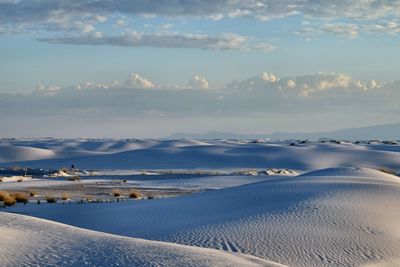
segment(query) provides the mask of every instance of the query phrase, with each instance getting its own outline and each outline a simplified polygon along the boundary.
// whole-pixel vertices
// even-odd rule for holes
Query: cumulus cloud
[[[142,77],[139,74],[133,73],[128,77],[128,79],[123,82],[119,81],[116,80],[108,83],[104,83],[88,82],[78,84],[71,87],[72,88],[76,90],[89,90],[102,89],[106,90],[111,89],[145,89],[156,88],[155,84],[149,80]],[[67,90],[70,88],[63,88]]]
[[[85,115],[103,119],[107,116],[123,118],[143,117],[188,116],[235,116],[286,114],[297,114],[320,113],[326,111],[339,112],[343,114],[347,112],[379,112],[383,114],[389,112],[393,113],[400,112],[400,106],[398,102],[400,95],[400,81],[388,83],[383,83],[373,80],[360,81],[345,74],[323,73],[290,77],[282,77],[269,73],[262,74],[240,81],[235,81],[218,90],[204,90],[211,87],[204,77],[198,76],[193,78],[188,84],[193,90],[178,90],[162,86],[157,86],[151,81],[136,74],[132,74],[126,81],[116,81],[108,83],[100,83],[90,82],[68,87],[39,85],[30,93],[12,95],[8,94],[0,94],[0,114],[7,117],[20,116],[45,116],[49,114],[56,116],[78,116]]]
[[[378,89],[384,86],[375,80],[371,79],[367,81],[356,80],[352,79],[349,75],[333,73],[322,73],[322,72],[310,75],[305,75],[301,76],[280,78],[276,75],[267,73],[264,72],[257,76],[241,81],[233,81],[228,87],[243,91],[269,91],[275,94],[281,94],[286,96],[309,97],[326,93],[332,91],[342,91],[334,93],[340,94],[348,92],[357,93],[374,89]]]
[[[147,34],[134,31],[130,31],[120,35],[112,36],[90,34],[86,35],[65,37],[56,37],[39,39],[40,41],[55,44],[89,45],[106,45],[132,47],[151,47],[174,48],[194,48],[208,50],[236,50],[247,51],[251,50],[270,51],[274,50],[276,47],[270,44],[264,43],[255,43],[248,37],[230,33],[221,34],[216,36],[212,36],[204,34],[181,34],[164,32]]]
[[[209,82],[203,77],[196,75],[188,83],[188,88],[193,89],[200,89],[205,90],[209,89]]]
[[[127,81],[125,81],[125,87],[130,88],[139,88],[143,89],[154,88],[155,86],[152,82],[144,78],[137,74],[131,74]]]

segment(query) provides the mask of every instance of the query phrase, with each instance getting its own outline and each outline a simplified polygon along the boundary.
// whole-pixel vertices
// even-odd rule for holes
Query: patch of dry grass
[[[23,192],[15,192],[17,193],[13,193],[12,195],[16,201],[16,202],[21,203],[27,203],[28,201],[28,194],[27,194]]]

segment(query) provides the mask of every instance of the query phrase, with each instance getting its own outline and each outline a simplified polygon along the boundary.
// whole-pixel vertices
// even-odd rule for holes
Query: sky
[[[95,1],[89,0],[0,0],[0,137],[70,137],[157,138],[180,132],[230,131],[239,133],[306,132],[330,131],[347,128],[399,122],[400,100],[400,1],[354,0],[323,1],[313,0],[243,0],[217,0],[213,1],[189,0],[166,1],[120,0]]]

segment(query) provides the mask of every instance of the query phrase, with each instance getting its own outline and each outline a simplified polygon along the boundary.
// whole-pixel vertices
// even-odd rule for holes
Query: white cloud
[[[115,23],[115,26],[121,28],[125,27],[126,25],[126,21],[122,19],[118,19]]]
[[[100,89],[108,89],[121,88],[123,87],[120,81],[113,81],[113,82],[107,83],[103,83],[87,82],[75,85],[72,87],[76,90],[83,90]]]
[[[261,42],[257,43],[245,36],[230,33],[226,33],[215,36],[212,36],[204,34],[181,34],[164,32],[147,34],[135,31],[131,31],[115,36],[107,36],[105,35],[97,36],[93,34],[89,34],[80,36],[60,37],[46,38],[38,39],[41,41],[56,44],[90,45],[104,45],[119,46],[142,47],[184,48],[194,48],[208,50],[238,50],[245,51],[256,50],[266,52],[274,50],[276,47],[270,44]]]
[[[138,74],[137,74],[134,73],[129,76],[128,80],[126,80],[124,84],[126,88],[138,88],[142,89],[155,88],[155,85],[150,81],[144,78],[143,78]]]
[[[234,82],[218,90],[203,90],[216,87],[210,85],[204,77],[196,76],[190,83],[190,87],[197,90],[178,90],[162,86],[157,86],[152,82],[136,74],[132,74],[125,82],[117,81],[106,83],[87,82],[75,86],[67,87],[38,85],[31,93],[10,95],[0,94],[0,114],[7,117],[18,116],[33,116],[47,114],[61,115],[88,114],[102,118],[106,116],[130,117],[157,116],[153,114],[164,116],[196,116],[200,115],[227,116],[246,115],[302,114],[318,113],[328,110],[339,112],[345,116],[349,112],[364,112],[374,110],[383,114],[390,112],[395,114],[400,112],[400,106],[398,102],[400,95],[400,81],[385,84],[372,80],[359,81],[345,74],[325,73],[281,78],[276,75],[268,73],[264,73],[242,81]]]
[[[138,0],[127,1],[123,0],[96,1],[88,0],[75,1],[67,0],[52,1],[44,0],[21,0],[19,1],[0,1],[0,24],[6,28],[26,27],[30,29],[53,29],[76,30],[86,32],[93,31],[97,24],[105,21],[109,15],[118,18],[116,25],[124,25],[123,20],[117,17],[139,16],[151,19],[160,16],[171,18],[177,17],[192,18],[206,18],[220,21],[223,17],[236,18],[247,17],[262,20],[268,20],[296,15],[300,15],[309,22],[316,18],[324,20],[348,20],[358,27],[363,28],[364,21],[372,21],[381,20],[380,22],[372,24],[367,30],[376,33],[381,30],[393,33],[398,33],[399,29],[396,21],[389,20],[400,16],[400,0],[389,1],[357,0],[325,1],[303,0],[261,0],[233,1],[229,0],[211,1],[195,1],[191,0],[169,1],[162,1],[156,0],[151,2]],[[355,31],[347,29],[351,25],[345,26],[328,26],[325,31],[331,31],[348,36],[355,36]],[[382,23],[383,19],[388,21]]]
[[[264,72],[257,76],[241,81],[235,81],[227,86],[242,91],[268,91],[274,94],[278,94],[279,92],[287,96],[309,97],[326,93],[333,91],[338,91],[337,94],[348,92],[358,93],[362,91],[367,91],[373,89],[378,89],[383,87],[383,85],[376,81],[371,79],[367,81],[354,80],[349,75],[332,73],[320,73],[309,75],[280,78],[276,75]]]
[[[394,20],[384,21],[364,23],[359,22],[358,24],[352,23],[326,23],[321,25],[315,26],[305,25],[307,26],[295,33],[310,37],[308,36],[320,35],[324,33],[330,33],[338,36],[345,37],[352,39],[357,38],[362,34],[377,35],[398,35],[400,32],[400,24]]]
[[[246,90],[250,91],[255,90],[266,88],[275,83],[279,81],[279,78],[275,75],[264,72],[259,75],[245,80],[243,81],[234,81],[227,86],[235,89],[242,90]]]
[[[160,28],[163,30],[169,30],[173,28],[175,26],[172,24],[163,24]]]
[[[117,14],[149,16],[165,16],[172,17],[176,16],[211,17],[209,16],[252,17],[257,16],[264,19],[279,18],[299,14],[307,17],[330,18],[342,17],[367,19],[400,15],[400,2],[396,0],[392,1],[343,0],[334,2],[326,1],[300,0],[283,0],[277,1],[263,0],[255,1],[251,0],[245,1],[232,1],[228,0],[212,1],[196,1],[190,0],[172,1],[162,1],[156,0],[151,2],[136,0],[127,1],[121,0],[99,1],[83,0],[79,1],[61,0],[56,2],[43,0],[32,1],[28,0],[21,0],[10,2],[0,2],[0,9],[5,17],[4,20],[9,19],[18,20],[14,15],[24,16],[28,19],[33,20],[39,20],[44,18],[51,12],[57,10],[61,10],[72,14],[85,12],[95,14]]]
[[[351,24],[326,24],[321,27],[321,29],[322,31],[335,34],[341,36],[347,37],[350,38],[354,38],[358,37],[358,32],[359,28],[357,25]]]
[[[58,93],[61,89],[61,87],[59,86],[51,85],[47,85],[39,84],[35,87],[37,88],[33,92],[43,96],[52,96]]]
[[[188,82],[188,88],[193,89],[199,89],[206,90],[210,88],[209,86],[209,82],[203,77],[196,75]]]
[[[88,82],[82,83],[72,86],[73,89],[78,90],[89,90],[102,89],[106,90],[111,89],[149,89],[158,87],[155,84],[149,80],[142,77],[139,74],[133,73],[128,77],[128,79],[123,82],[119,81],[116,80],[109,83],[104,83]],[[63,88],[67,90],[69,89],[67,88]]]

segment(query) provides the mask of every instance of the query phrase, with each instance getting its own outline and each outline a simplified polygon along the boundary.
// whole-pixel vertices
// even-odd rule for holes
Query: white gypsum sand
[[[256,183],[169,199],[144,201],[131,203],[117,203],[94,205],[76,205],[65,207],[61,205],[46,205],[16,206],[10,210],[81,227],[115,234],[218,249],[249,254],[276,262],[293,266],[357,266],[366,264],[385,263],[400,264],[400,211],[397,206],[400,201],[400,185],[399,178],[376,170],[353,168],[333,168],[295,177],[278,177]]]
[[[277,267],[281,265],[251,256],[237,253],[231,253],[210,249],[186,246],[169,243],[117,236],[78,228],[45,220],[19,215],[0,212],[0,233],[2,240],[0,244],[0,265],[5,267],[10,266],[266,266]]]

